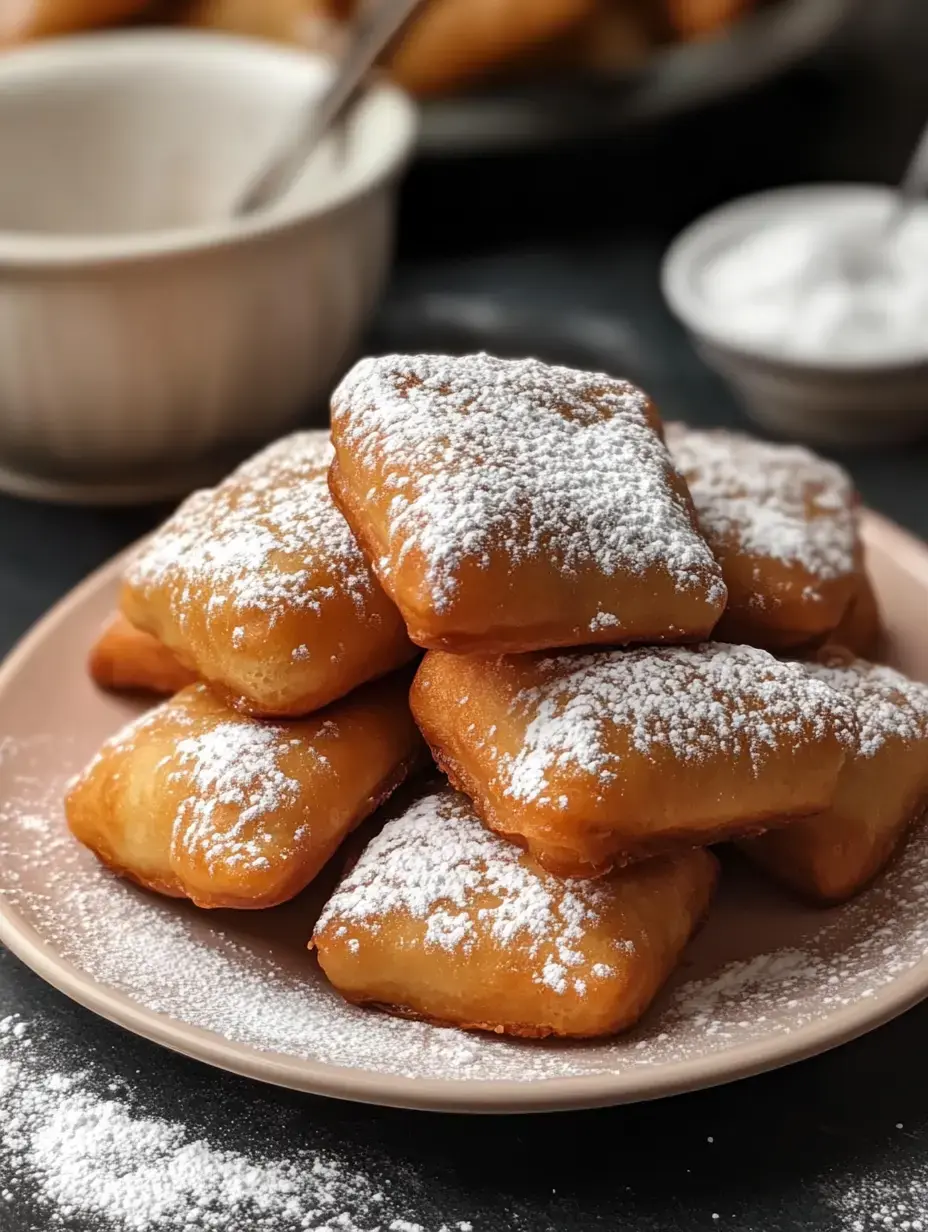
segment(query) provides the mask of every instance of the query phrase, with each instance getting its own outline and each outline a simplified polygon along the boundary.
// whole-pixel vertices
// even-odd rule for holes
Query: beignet
[[[406,674],[367,686],[309,719],[279,723],[262,722],[230,709],[203,684],[191,685],[112,736],[69,789],[65,810],[72,833],[114,871],[164,895],[189,898],[200,907],[265,908],[294,897],[313,879],[344,838],[403,780],[422,748],[408,708]]]
[[[668,447],[688,483],[702,531],[721,566],[728,593],[727,609],[715,629],[715,639],[779,650],[798,646],[827,636],[841,621],[861,583],[862,555],[858,537],[855,494],[850,478],[841,468],[798,446],[774,444],[722,430],[698,431],[674,422],[665,428]]]
[[[454,785],[468,794],[487,825],[525,846],[547,868],[562,875],[592,875],[666,850],[714,843],[728,836],[760,832],[770,825],[823,810],[831,804],[848,742],[853,739],[854,719],[849,702],[795,663],[784,663],[756,648],[709,643],[695,646],[584,653],[480,658],[430,652],[421,664],[411,692],[412,711],[438,763]]]
[[[662,443],[657,413],[643,392],[621,380],[525,360],[512,362],[480,354],[458,358],[430,355],[366,359],[357,364],[332,395],[332,433],[336,456],[329,475],[332,491],[386,590],[403,614],[411,639],[423,647],[486,653],[580,644],[695,640],[709,633],[724,608],[725,590],[717,563],[696,529],[689,496]]]
[[[437,1022],[522,1036],[596,1036],[614,1033],[631,1025],[642,1015],[676,963],[685,944],[706,913],[717,876],[716,860],[706,851],[692,851],[649,861],[599,880],[562,881],[535,865],[530,856],[483,828],[465,797],[441,787],[433,789],[384,826],[334,893],[320,916],[313,939],[323,971],[346,999]]]
[[[196,675],[177,661],[175,656],[154,637],[136,628],[120,613],[115,613],[106,623],[90,652],[88,670],[95,683],[102,688],[117,691],[139,691],[170,695],[196,680]]]
[[[928,686],[908,679],[892,669],[859,660],[839,648],[826,648],[806,670],[851,701],[858,721],[858,733],[841,772],[836,798],[828,810],[741,845],[746,855],[803,896],[825,903],[839,903],[861,890],[887,863],[911,823],[922,813],[928,794]]]
[[[194,493],[144,546],[128,568],[120,605],[132,624],[152,634],[235,706],[250,714],[279,717],[306,714],[408,661],[415,653],[406,636],[401,617],[374,578],[348,526],[330,498],[326,477],[331,451],[325,432],[302,432],[280,440],[248,461],[215,489]]]

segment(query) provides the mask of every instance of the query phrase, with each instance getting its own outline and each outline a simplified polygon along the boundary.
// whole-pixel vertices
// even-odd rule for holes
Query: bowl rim
[[[364,176],[332,175],[330,186],[307,203],[286,203],[241,219],[229,218],[165,230],[141,231],[115,235],[76,235],[0,230],[0,271],[68,272],[211,252],[277,238],[321,219],[327,219],[370,194],[398,174],[411,155],[418,128],[418,109],[407,92],[379,77],[362,92],[365,102],[384,111],[391,120],[389,138],[381,142]],[[124,63],[133,57],[149,69],[182,56],[190,62],[238,58],[240,65],[261,63],[290,72],[301,68],[315,74],[332,72],[333,60],[321,53],[225,33],[190,29],[140,29],[102,31],[51,38],[7,51],[0,59],[0,110],[4,102],[3,91],[5,83],[65,79],[73,70]]]
[[[707,212],[685,227],[668,246],[661,261],[660,288],[671,311],[696,338],[739,360],[762,364],[772,370],[814,377],[865,377],[928,368],[928,342],[922,347],[901,348],[883,358],[836,354],[807,357],[782,352],[772,346],[747,341],[712,316],[694,285],[694,273],[710,250],[738,225],[774,207],[785,207],[804,200],[859,199],[882,200],[895,196],[893,187],[869,182],[825,182],[783,186],[739,197]],[[928,202],[922,207],[928,214]]]

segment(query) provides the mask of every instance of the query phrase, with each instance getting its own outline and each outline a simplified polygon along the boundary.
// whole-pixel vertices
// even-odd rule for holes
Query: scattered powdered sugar
[[[446,788],[434,788],[392,820],[370,844],[324,908],[316,931],[334,924],[336,937],[358,929],[358,935],[378,931],[382,920],[398,912],[426,922],[425,945],[466,954],[488,940],[504,955],[511,947],[518,952],[520,966],[529,958],[537,965],[533,979],[560,994],[585,993],[588,979],[608,979],[616,973],[607,963],[590,964],[583,949],[584,937],[602,921],[602,912],[612,901],[602,882],[578,880],[565,882],[526,865],[518,848],[484,829],[465,797]],[[634,943],[614,937],[616,953],[634,952]]]
[[[863,757],[874,756],[890,737],[905,741],[928,740],[928,685],[910,679],[889,667],[851,658],[842,651],[827,650],[818,655],[818,660],[805,663],[806,670],[832,688],[848,697],[855,709],[859,731],[857,749]]]
[[[296,1064],[307,1061],[398,1077],[443,1080],[454,1086],[462,1080],[535,1082],[571,1078],[587,1079],[599,1089],[616,1077],[645,1092],[656,1067],[704,1059],[724,1073],[733,1050],[758,1045],[781,1048],[838,1009],[878,1004],[881,993],[901,978],[913,980],[928,954],[928,833],[919,827],[884,876],[854,902],[828,912],[785,907],[782,893],[739,860],[726,871],[707,923],[689,948],[680,969],[639,1027],[614,1039],[576,1043],[506,1040],[389,1017],[346,1004],[327,983],[306,946],[320,901],[313,888],[289,905],[267,912],[202,912],[183,902],[158,898],[110,876],[67,832],[60,807],[66,776],[84,761],[97,736],[74,734],[6,743],[0,755],[0,886],[8,928],[32,927],[61,959],[136,1004],[260,1052],[272,1052]],[[780,921],[758,946],[756,918]],[[62,773],[49,776],[48,740]]]
[[[173,616],[182,626],[190,603],[190,588],[204,586],[212,593],[206,617],[221,618],[224,629],[232,616],[264,613],[270,626],[285,612],[317,609],[339,586],[360,608],[372,592],[373,578],[350,529],[330,497],[326,474],[332,451],[327,432],[309,430],[282,439],[252,458],[214,489],[195,492],[145,544],[127,570],[127,581],[140,591],[169,586]],[[234,646],[241,647],[247,633],[244,624],[234,624],[230,636]]]
[[[392,562],[413,551],[424,558],[432,602],[440,611],[453,601],[465,561],[486,569],[499,552],[514,566],[539,556],[550,559],[567,575],[592,566],[609,576],[654,567],[670,573],[679,591],[703,594],[713,603],[725,600],[719,570],[703,539],[694,531],[685,499],[673,488],[674,467],[651,422],[647,397],[634,386],[612,377],[545,365],[535,360],[509,361],[481,354],[457,358],[435,355],[370,358],[357,363],[332,396],[334,438],[391,494],[386,549],[377,567],[387,574]],[[605,612],[596,619],[602,622],[622,614]]]
[[[910,1168],[903,1172],[890,1163],[877,1171],[871,1169],[861,1175],[859,1170],[840,1180],[832,1180],[825,1186],[825,1198],[841,1220],[841,1232],[928,1232],[928,1168],[921,1164],[912,1176]]]
[[[41,1037],[33,1048],[32,1027],[9,1016],[0,1021],[0,1195],[7,1204],[26,1199],[41,1209],[47,1229],[71,1227],[73,1219],[89,1220],[103,1232],[245,1232],[373,1232],[385,1226],[427,1232],[418,1222],[392,1217],[389,1198],[369,1178],[333,1155],[298,1149],[285,1158],[255,1158],[194,1136],[182,1122],[147,1116],[131,1092],[116,1098],[106,1090],[106,1076],[93,1069],[78,1068],[74,1058],[56,1056],[53,1043]],[[452,1232],[444,1223],[436,1232]]]
[[[624,651],[605,651],[538,660],[539,684],[518,690],[512,701],[512,714],[529,719],[521,750],[500,762],[506,794],[516,799],[548,803],[547,789],[553,775],[564,770],[580,772],[606,785],[621,772],[622,757],[615,740],[616,727],[627,731],[632,748],[646,757],[668,749],[679,761],[702,762],[709,758],[745,758],[759,769],[787,741],[819,740],[836,733],[850,740],[855,730],[852,708],[844,698],[804,671],[802,665],[780,662],[762,649],[707,642],[693,647],[663,647]]]
[[[857,529],[853,485],[845,470],[800,446],[774,444],[722,430],[700,431],[675,423],[666,425],[667,446],[687,480],[703,531],[711,544],[736,544],[752,555],[803,566],[815,579],[829,580],[856,572]]]

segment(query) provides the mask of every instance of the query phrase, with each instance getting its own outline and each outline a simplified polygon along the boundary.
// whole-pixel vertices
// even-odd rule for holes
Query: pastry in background
[[[857,893],[883,869],[913,821],[921,815],[928,797],[928,685],[909,680],[892,669],[866,662],[836,648],[826,648],[806,667],[810,674],[847,698],[855,709],[859,730],[840,775],[837,794],[830,809],[740,845],[752,860],[803,896],[825,904],[842,902]]]
[[[427,355],[364,359],[343,379],[332,398],[332,438],[336,454],[329,476],[330,487],[383,586],[403,614],[411,639],[421,646],[465,653],[513,652],[582,644],[696,640],[710,633],[726,604],[720,569],[696,527],[688,493],[662,442],[660,420],[647,395],[623,380],[527,360]]]
[[[149,6],[149,0],[8,0],[0,5],[0,47],[49,36],[72,33],[126,21],[139,15]]]
[[[429,95],[454,91],[535,47],[568,35],[571,30],[597,9],[599,0],[433,0],[426,9],[417,16],[388,60],[389,71],[398,83],[417,95]]]
[[[90,653],[88,664],[89,673],[97,685],[108,690],[149,692],[164,695],[173,694],[196,680],[195,673],[183,666],[156,638],[136,628],[120,613],[115,613],[104,626]]]
[[[862,584],[862,549],[858,537],[856,492],[845,470],[800,446],[781,445],[722,430],[698,430],[674,422],[666,426],[666,443],[689,486],[701,529],[720,564],[728,591],[728,605],[713,634],[717,639],[783,651],[822,641],[838,626]]]
[[[371,685],[308,719],[283,723],[260,722],[229,709],[203,685],[191,685],[112,736],[67,792],[66,816],[73,834],[115,872],[164,895],[188,898],[201,907],[259,909],[293,898],[315,877],[346,835],[376,808],[406,776],[422,750],[407,704],[406,675]]]
[[[652,855],[749,834],[831,807],[843,761],[856,729],[849,701],[795,663],[782,662],[757,648],[710,643],[697,646],[482,658],[430,652],[419,667],[410,696],[414,716],[435,758],[454,786],[467,793],[486,824],[529,850],[547,869],[564,876],[594,875]]]
[[[714,35],[732,23],[745,12],[756,5],[757,0],[662,0],[675,33],[684,39],[695,39]]]
[[[326,432],[294,433],[262,451],[215,488],[196,493],[145,543],[127,569],[121,599],[122,610],[134,625],[152,634],[238,708],[249,714],[280,717],[306,714],[409,661],[414,655],[400,616],[375,579],[347,524],[331,500],[326,477],[331,451]]]
[[[518,1036],[601,1037],[627,1028],[640,1018],[676,964],[685,945],[707,911],[717,877],[716,860],[705,850],[649,861],[603,879],[564,882],[536,866],[529,856],[483,828],[465,797],[438,786],[407,807],[374,838],[323,909],[312,940],[324,973],[348,1000],[439,1023]]]
[[[183,24],[243,36],[290,44],[336,53],[344,36],[343,28],[331,6],[323,0],[194,0],[182,11]]]

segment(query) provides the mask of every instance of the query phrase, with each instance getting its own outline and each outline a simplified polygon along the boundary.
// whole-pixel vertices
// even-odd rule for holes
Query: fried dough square
[[[689,495],[661,440],[659,419],[647,396],[626,381],[525,360],[509,361],[478,354],[459,358],[394,356],[363,360],[345,378],[332,397],[332,433],[336,456],[329,475],[332,491],[385,589],[403,613],[411,639],[423,647],[470,653],[510,652],[576,644],[698,640],[711,630],[726,604],[720,569],[695,526]]]
[[[842,902],[863,889],[886,865],[913,821],[921,815],[928,797],[928,687],[888,667],[873,665],[838,648],[826,648],[814,663],[805,664],[810,674],[847,698],[856,712],[859,732],[842,770],[834,803],[824,812],[740,845],[748,857],[804,897],[826,904]]]
[[[178,662],[177,658],[154,637],[136,628],[120,613],[115,613],[105,624],[91,650],[88,661],[88,669],[92,679],[101,688],[116,691],[137,691],[163,695],[173,694],[196,680],[196,675]]]
[[[436,759],[453,784],[472,798],[478,813],[489,826],[526,847],[547,869],[565,876],[590,875],[675,848],[711,844],[726,837],[751,833],[830,807],[855,722],[849,702],[797,663],[785,663],[757,648],[708,643],[700,646],[485,658],[430,652],[421,664],[410,695],[414,715]]]
[[[861,585],[862,555],[858,534],[855,491],[845,470],[800,446],[772,444],[744,435],[718,430],[700,431],[675,423],[666,425],[667,446],[688,483],[702,531],[721,566],[728,593],[727,609],[715,629],[715,638],[781,651],[825,638],[840,623]]]
[[[326,476],[332,449],[324,432],[303,432],[284,438],[252,458],[216,488],[196,493],[145,543],[127,571],[121,599],[122,610],[133,624],[156,637],[187,666],[245,713],[270,717],[302,716],[409,661],[416,652],[407,639],[402,619],[373,576],[347,524],[330,499]]]
[[[640,1018],[672,970],[692,933],[706,915],[717,877],[717,862],[707,851],[690,851],[646,862],[603,879],[562,881],[535,865],[530,856],[482,827],[465,796],[438,786],[386,824],[336,890],[320,916],[313,939],[325,975],[348,1000],[439,1023],[528,1037],[609,1035],[628,1027]]]
[[[278,723],[259,721],[230,709],[203,684],[192,685],[136,720],[110,739],[68,790],[65,813],[73,834],[115,872],[164,895],[189,898],[200,907],[266,908],[295,896],[313,879],[342,841],[402,781],[422,750],[407,704],[408,678],[404,675],[367,686],[309,719]]]

